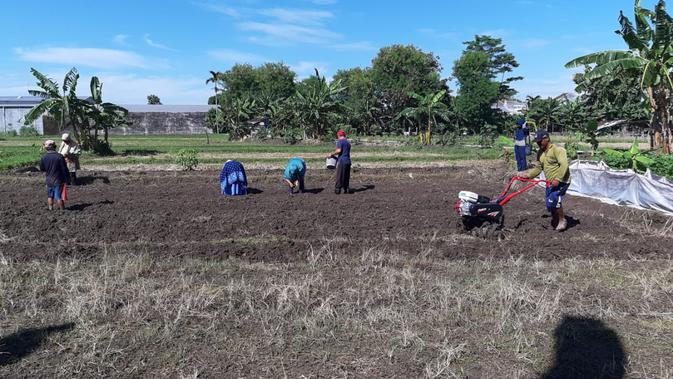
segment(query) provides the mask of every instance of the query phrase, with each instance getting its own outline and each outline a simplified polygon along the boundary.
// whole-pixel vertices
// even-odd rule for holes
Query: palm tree
[[[567,63],[566,68],[594,65],[592,69],[585,75],[587,79],[606,77],[611,78],[618,78],[621,72],[629,70],[639,70],[641,79],[640,83],[641,89],[646,93],[650,103],[651,113],[650,125],[657,135],[657,144],[661,146],[665,153],[671,153],[671,115],[670,108],[673,83],[671,76],[671,70],[673,66],[673,19],[666,11],[665,1],[659,0],[654,11],[647,10],[640,7],[640,0],[635,0],[634,10],[636,24],[635,28],[629,19],[620,11],[619,21],[621,28],[617,33],[621,35],[630,50],[624,51],[603,51],[579,57]]]
[[[77,108],[80,104],[76,95],[76,89],[79,76],[77,71],[74,67],[65,75],[61,89],[57,83],[32,67],[31,72],[37,80],[37,84],[42,90],[28,90],[31,95],[39,97],[44,100],[30,110],[24,117],[24,124],[29,125],[44,114],[48,113],[55,117],[59,124],[59,129],[64,130],[69,122],[73,127],[73,132],[79,143],[80,139],[79,131],[75,123],[73,122],[74,116],[77,112]]]
[[[215,93],[215,97],[214,97],[216,107],[218,104],[218,86],[217,86],[220,81],[222,77],[222,73],[220,72],[213,71],[209,71],[211,77],[206,80],[206,84],[214,83],[213,84],[214,91]]]
[[[427,127],[425,131],[421,133],[421,143],[426,145],[431,143],[432,135],[432,127],[437,125],[437,118],[448,121],[450,112],[448,107],[442,100],[446,94],[446,90],[442,90],[424,96],[414,93],[410,93],[409,96],[417,101],[418,105],[414,107],[410,107],[406,108],[399,113],[396,119],[403,118],[413,118],[419,121],[423,119],[427,119]]]

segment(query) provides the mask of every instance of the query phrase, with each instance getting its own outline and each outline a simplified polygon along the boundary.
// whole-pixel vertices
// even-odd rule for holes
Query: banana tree
[[[671,74],[673,67],[673,18],[667,13],[665,1],[659,0],[653,12],[640,6],[640,0],[635,0],[634,10],[636,26],[620,11],[619,21],[621,28],[616,33],[620,35],[626,43],[629,50],[625,51],[606,51],[594,53],[577,58],[567,63],[565,67],[570,68],[584,66],[592,66],[591,70],[586,75],[587,79],[607,77],[608,78],[618,78],[623,71],[634,70],[640,71],[640,85],[649,100],[651,111],[650,125],[657,136],[657,143],[665,153],[671,153],[671,115],[670,108],[673,85]]]
[[[297,90],[294,97],[297,118],[304,127],[305,131],[315,137],[323,137],[329,134],[333,122],[339,111],[343,109],[343,105],[338,96],[346,88],[339,79],[335,80],[328,84],[324,76],[320,76],[318,70],[315,70],[315,76],[312,80],[308,80],[306,86],[301,90]]]
[[[121,125],[128,125],[127,117],[129,112],[126,108],[107,102],[103,102],[102,97],[102,84],[96,75],[91,78],[90,87],[91,95],[93,103],[88,105],[91,111],[89,117],[95,122],[93,140],[98,141],[98,130],[102,129],[104,133],[104,141],[107,146],[108,142],[108,134],[109,128]]]
[[[420,134],[421,143],[427,145],[431,143],[433,126],[437,127],[437,118],[448,121],[450,113],[448,106],[442,102],[447,90],[442,90],[424,96],[414,93],[410,93],[409,96],[417,101],[417,106],[413,107],[408,107],[401,111],[395,119],[403,118],[421,120],[427,120],[427,126],[425,131]]]
[[[74,135],[79,142],[80,138],[80,131],[75,122],[73,116],[78,112],[77,108],[81,105],[76,95],[76,89],[79,75],[76,69],[72,68],[65,76],[61,87],[54,81],[32,67],[31,72],[37,80],[37,84],[40,90],[29,90],[28,92],[32,95],[43,99],[40,103],[31,109],[24,117],[24,124],[29,125],[46,113],[48,113],[55,117],[59,125],[59,129],[64,130],[70,124],[73,128]]]

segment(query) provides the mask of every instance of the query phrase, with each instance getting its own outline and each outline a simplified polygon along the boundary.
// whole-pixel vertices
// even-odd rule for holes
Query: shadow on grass
[[[0,366],[10,365],[17,362],[21,359],[35,351],[44,341],[50,334],[57,333],[61,333],[69,331],[74,327],[75,323],[67,323],[59,325],[40,328],[25,329],[16,333],[0,338]]]
[[[151,149],[126,149],[119,155],[124,156],[151,156],[156,155],[160,153],[160,151]]]
[[[314,188],[310,189],[305,189],[304,192],[307,193],[314,194],[318,194],[324,191],[324,188]]]
[[[553,366],[541,377],[545,379],[578,378],[593,378],[620,379],[625,376],[625,369],[628,363],[621,340],[616,332],[606,326],[600,320],[589,318],[566,316],[555,330],[555,360]]]
[[[264,191],[260,189],[254,188],[248,188],[247,190],[247,194],[251,195],[255,195],[263,193]]]

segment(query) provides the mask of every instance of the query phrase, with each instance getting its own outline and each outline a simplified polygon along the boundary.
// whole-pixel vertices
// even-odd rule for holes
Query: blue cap
[[[545,130],[538,130],[536,136],[535,140],[536,142],[540,142],[545,138],[549,138],[549,133]]]
[[[524,119],[520,119],[516,121],[516,123],[518,126],[522,126],[527,122]]]

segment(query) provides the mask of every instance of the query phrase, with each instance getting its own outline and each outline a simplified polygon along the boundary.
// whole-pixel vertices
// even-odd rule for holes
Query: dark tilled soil
[[[330,171],[308,172],[307,183],[310,193],[289,195],[280,180],[280,172],[253,171],[249,174],[253,195],[233,198],[219,196],[218,172],[178,173],[155,172],[143,173],[81,173],[84,185],[70,188],[70,199],[64,212],[46,210],[46,190],[40,173],[0,176],[0,252],[16,260],[53,259],[59,255],[96,256],[117,246],[134,247],[150,253],[219,258],[239,257],[253,261],[282,262],[305,258],[310,253],[333,246],[359,250],[374,247],[395,250],[410,254],[426,254],[444,258],[501,258],[552,259],[572,257],[652,257],[667,255],[667,240],[648,238],[667,221],[663,216],[605,204],[590,199],[571,197],[566,198],[566,213],[572,227],[564,233],[554,232],[544,206],[542,189],[535,189],[511,201],[506,207],[506,238],[502,242],[466,236],[458,227],[453,205],[460,190],[469,190],[490,196],[503,188],[505,169],[480,169],[451,168],[443,169],[367,170],[352,172],[352,188],[357,192],[347,195],[334,195]]]

